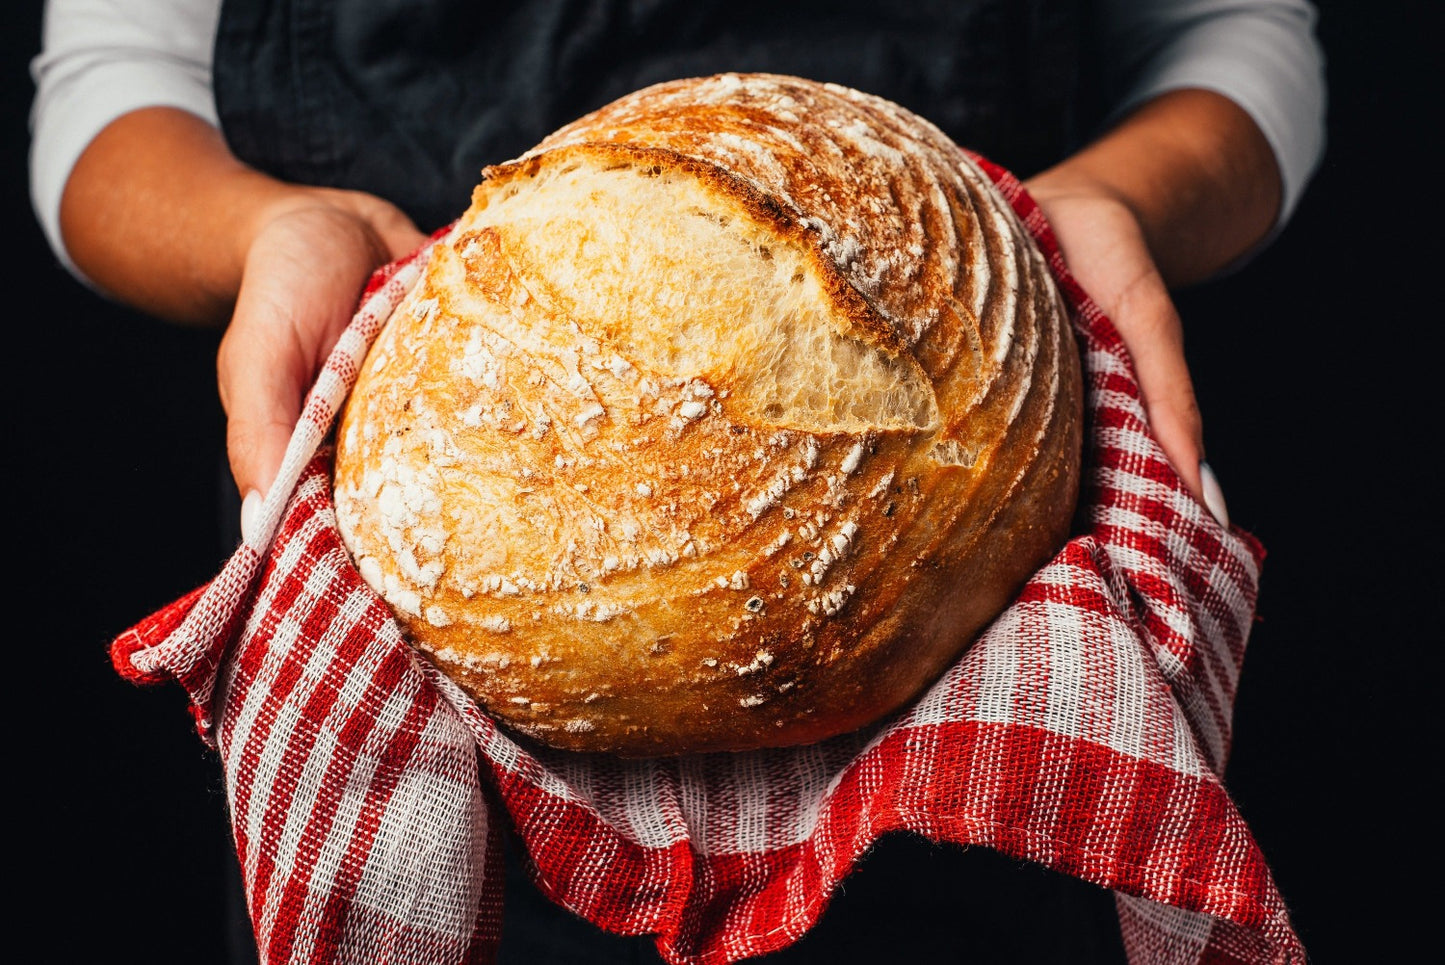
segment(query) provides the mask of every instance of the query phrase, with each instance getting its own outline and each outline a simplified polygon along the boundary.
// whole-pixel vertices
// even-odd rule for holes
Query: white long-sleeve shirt
[[[1115,104],[1111,118],[1172,89],[1204,88],[1230,98],[1252,117],[1273,149],[1282,179],[1283,199],[1276,230],[1288,220],[1323,152],[1325,95],[1322,52],[1314,36],[1315,10],[1306,0],[1103,0],[1099,5],[1101,53],[1096,69]],[[32,139],[30,169],[32,202],[50,246],[76,276],[59,229],[60,200],[73,167],[93,138],[117,117],[143,107],[165,106],[183,109],[217,126],[219,122],[211,85],[212,51],[222,0],[47,0],[41,50],[30,68],[37,87],[31,118]]]

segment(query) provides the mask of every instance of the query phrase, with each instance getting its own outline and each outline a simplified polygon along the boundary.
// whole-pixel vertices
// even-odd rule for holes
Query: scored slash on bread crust
[[[335,491],[339,528],[365,579],[387,600],[417,646],[503,721],[554,746],[638,755],[739,749],[807,742],[858,727],[895,709],[935,679],[1065,539],[1078,484],[1081,380],[1065,310],[1037,248],[984,175],[932,125],[883,100],[843,88],[773,75],[723,75],[662,84],[630,95],[556,132],[519,160],[488,169],[467,210],[372,348],[339,426]]]
[[[734,402],[728,408],[746,420],[816,432],[936,428],[937,410],[928,377],[896,336],[818,254],[807,233],[757,201],[746,183],[716,168],[653,149],[606,145],[598,149],[559,148],[551,164],[532,173],[520,203],[503,187],[464,219],[463,232],[484,221],[528,290],[550,313],[568,316],[588,334],[626,348],[656,372],[671,378],[696,376],[728,382]],[[698,322],[697,314],[732,321],[725,333]],[[629,243],[634,236],[663,241],[644,248]]]

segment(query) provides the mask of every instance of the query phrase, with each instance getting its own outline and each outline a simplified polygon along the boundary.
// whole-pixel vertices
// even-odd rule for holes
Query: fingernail
[[[242,502],[240,523],[243,540],[248,544],[252,543],[252,538],[260,516],[264,501],[260,492],[253,489],[248,492]]]
[[[1229,517],[1222,490],[1212,469],[1207,462],[1201,460],[1199,465],[1204,502],[1206,506],[1219,523],[1227,528],[1230,524]]]

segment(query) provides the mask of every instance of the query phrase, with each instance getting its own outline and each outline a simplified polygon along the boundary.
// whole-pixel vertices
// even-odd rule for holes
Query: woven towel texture
[[[631,762],[543,749],[504,732],[408,645],[385,605],[360,579],[338,536],[330,498],[330,453],[321,446],[372,339],[419,273],[428,249],[379,273],[311,395],[257,530],[212,582],[127,632],[111,648],[117,670],[140,683],[176,679],[189,691],[200,733],[219,748],[257,942],[265,963],[450,963],[491,961],[500,935],[502,876],[498,828],[504,812],[526,846],[537,882],[550,897],[609,931],[655,935],[659,952],[672,963],[727,963],[788,946],[815,924],[834,887],[875,839],[894,829],[996,849],[1115,889],[1125,945],[1133,963],[1304,962],[1304,954],[1259,848],[1219,780],[1229,750],[1231,709],[1254,609],[1262,549],[1248,534],[1223,529],[1185,491],[1149,432],[1127,354],[1112,326],[1069,276],[1041,213],[1009,173],[976,156],[1043,248],[1073,310],[1086,375],[1088,430],[1080,530],[944,677],[903,713],[864,731],[802,748]]]

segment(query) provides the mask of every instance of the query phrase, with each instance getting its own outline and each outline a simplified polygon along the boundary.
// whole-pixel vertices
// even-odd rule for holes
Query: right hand
[[[231,470],[243,500],[243,533],[275,479],[307,393],[353,313],[366,280],[377,267],[413,251],[427,238],[395,205],[361,192],[303,188],[272,205],[256,222],[258,226],[247,249],[235,309],[218,353],[218,381],[221,400],[227,415],[227,448]]]

